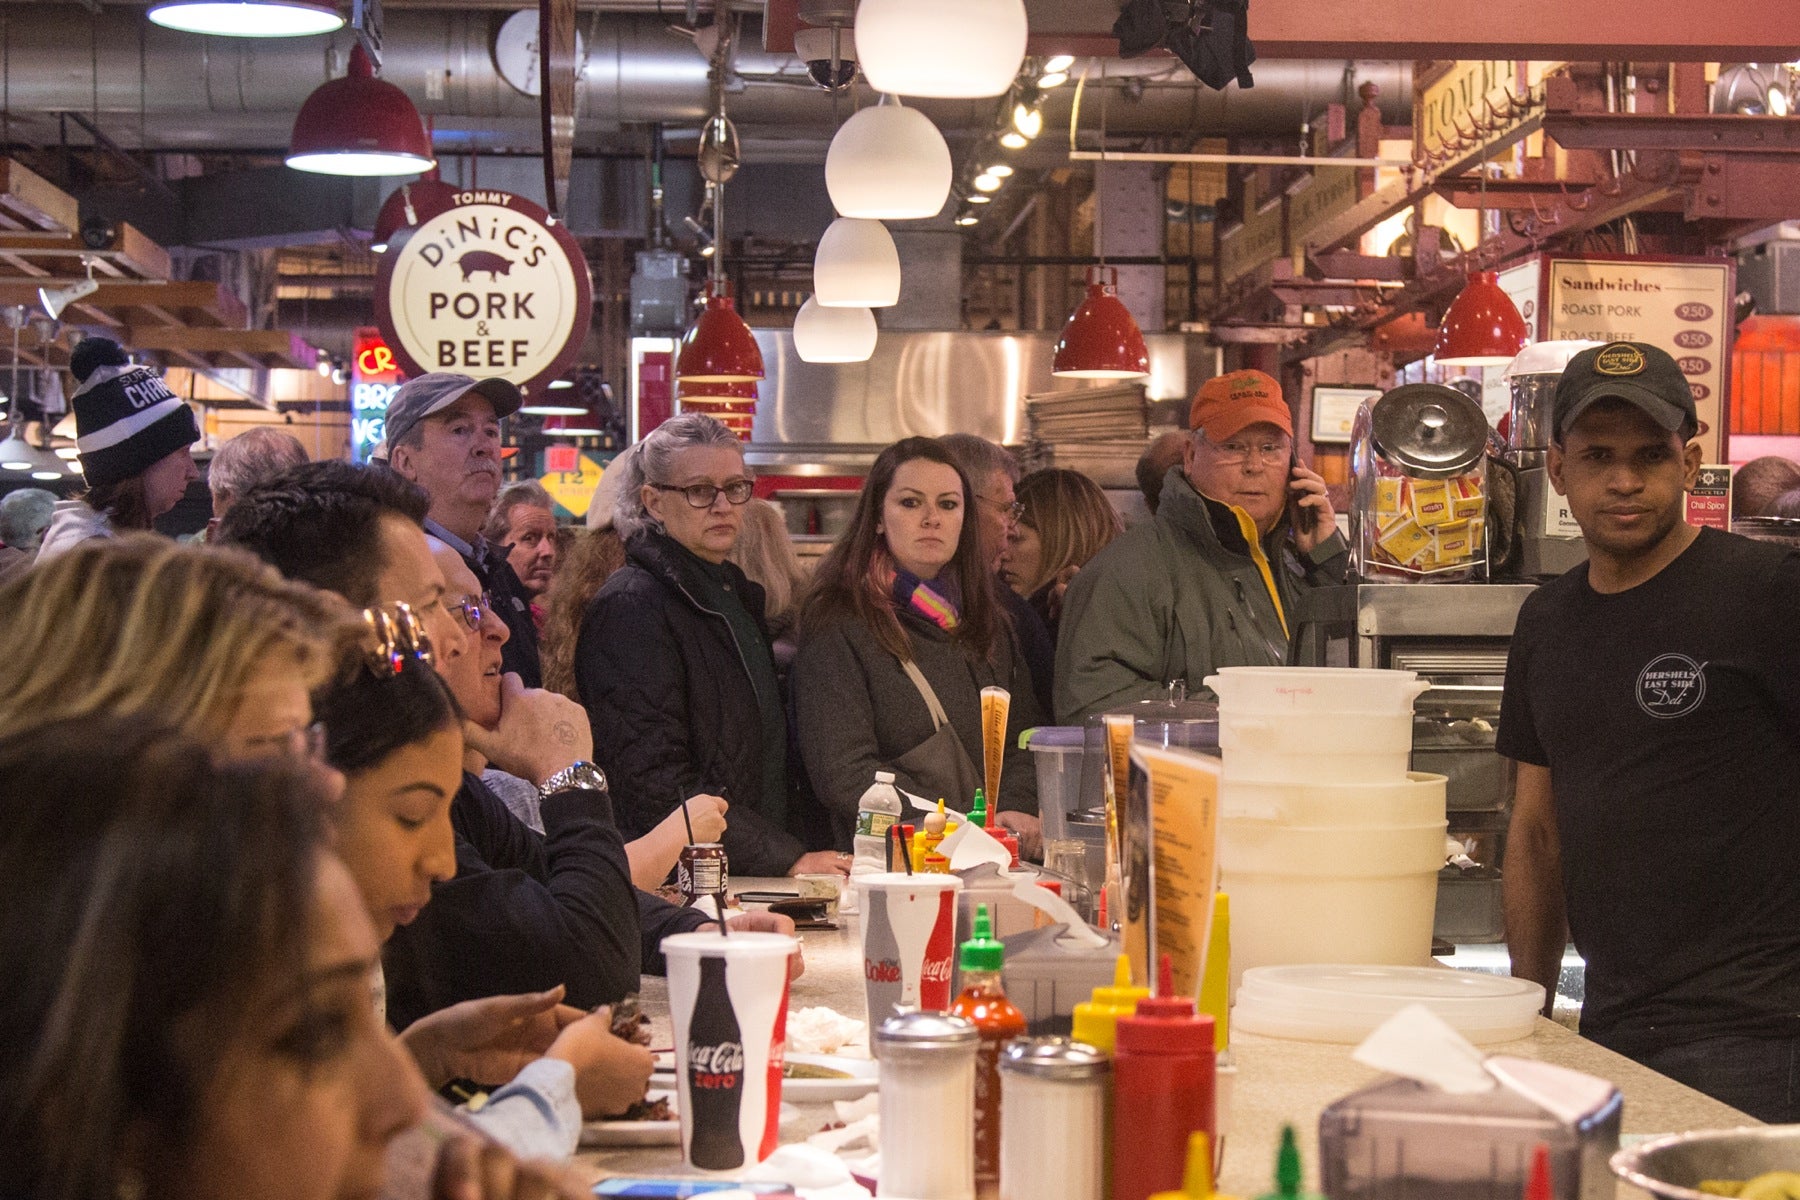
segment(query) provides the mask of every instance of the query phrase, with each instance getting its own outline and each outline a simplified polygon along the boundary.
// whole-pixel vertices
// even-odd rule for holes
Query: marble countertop
[[[1225,1125],[1225,1156],[1219,1190],[1242,1197],[1268,1192],[1282,1124],[1296,1125],[1310,1189],[1317,1184],[1317,1124],[1319,1112],[1334,1100],[1375,1080],[1379,1073],[1350,1059],[1351,1046],[1304,1042],[1234,1033],[1229,1050],[1237,1068]],[[1622,1132],[1639,1135],[1754,1124],[1746,1115],[1582,1038],[1554,1022],[1538,1018],[1531,1038],[1485,1047],[1488,1052],[1542,1060],[1611,1080],[1624,1095]],[[823,1005],[859,1019],[865,1015],[856,916],[839,916],[839,929],[801,934],[807,970],[791,987],[790,1010]],[[576,1163],[596,1180],[615,1175],[670,1177],[695,1174],[683,1167],[678,1146],[581,1151]],[[645,976],[641,993],[658,1047],[670,1045],[666,983],[661,977]],[[793,1105],[795,1115],[781,1126],[783,1141],[801,1140],[835,1118],[830,1105]],[[745,890],[792,890],[792,880],[739,880],[733,886]],[[1620,1188],[1621,1199],[1644,1197],[1637,1189]]]

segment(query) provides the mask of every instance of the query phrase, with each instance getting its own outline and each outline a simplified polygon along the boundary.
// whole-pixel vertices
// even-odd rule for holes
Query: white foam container
[[[1528,1038],[1544,997],[1541,985],[1504,976],[1432,966],[1295,964],[1252,968],[1244,973],[1232,1014],[1233,1027],[1239,1031],[1300,1040],[1356,1044],[1396,1012],[1410,1004],[1422,1004],[1477,1045]]]
[[[1231,713],[1356,712],[1375,714],[1410,713],[1415,699],[1430,687],[1412,671],[1362,668],[1227,667],[1203,681],[1219,697],[1221,717]]]
[[[1220,813],[1223,820],[1266,821],[1304,827],[1321,827],[1343,825],[1386,827],[1429,824],[1446,819],[1446,776],[1421,772],[1408,772],[1404,780],[1361,783],[1272,783],[1225,774],[1221,787]]]

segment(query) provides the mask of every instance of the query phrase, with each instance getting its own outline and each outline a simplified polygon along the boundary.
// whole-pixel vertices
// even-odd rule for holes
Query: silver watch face
[[[545,782],[541,790],[546,794],[574,788],[579,788],[605,792],[607,788],[606,777],[599,767],[587,762],[577,762],[550,777]]]

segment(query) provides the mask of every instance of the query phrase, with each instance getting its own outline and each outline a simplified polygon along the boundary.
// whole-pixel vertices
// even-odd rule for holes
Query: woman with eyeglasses
[[[893,771],[898,786],[931,802],[941,797],[955,811],[967,811],[982,775],[981,688],[1003,686],[1011,695],[1000,796],[990,799],[1001,823],[1020,833],[1022,850],[1038,835],[1035,769],[1016,742],[1021,731],[1041,722],[1029,672],[997,595],[990,547],[979,531],[970,481],[936,439],[908,438],[884,449],[871,468],[849,526],[818,565],[799,617],[800,643],[792,674],[799,742],[813,787],[829,813],[840,845],[850,845],[859,799],[879,771]]]
[[[1088,476],[1072,469],[1054,468],[1033,472],[1020,481],[1016,494],[1020,511],[1002,561],[1002,573],[1009,586],[1029,603],[1044,621],[1054,643],[1059,626],[1063,593],[1081,568],[1122,531],[1122,522],[1101,488]]]
[[[755,489],[737,436],[714,418],[686,413],[660,425],[627,461],[614,524],[625,540],[627,563],[608,579],[588,607],[576,645],[575,672],[578,695],[590,714],[597,758],[609,777],[621,831],[628,838],[643,837],[693,795],[721,796],[730,804],[723,842],[733,873],[747,877],[848,870],[849,858],[831,851],[810,852],[791,829],[787,721],[764,615],[764,591],[727,559],[742,530],[744,509]]]

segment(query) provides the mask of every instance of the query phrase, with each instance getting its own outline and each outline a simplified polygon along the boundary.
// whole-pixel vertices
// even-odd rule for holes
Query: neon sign
[[[351,404],[351,438],[353,455],[357,462],[367,462],[371,451],[385,436],[385,414],[394,394],[405,378],[398,366],[392,350],[382,339],[378,329],[364,327],[356,330],[350,392]]]

